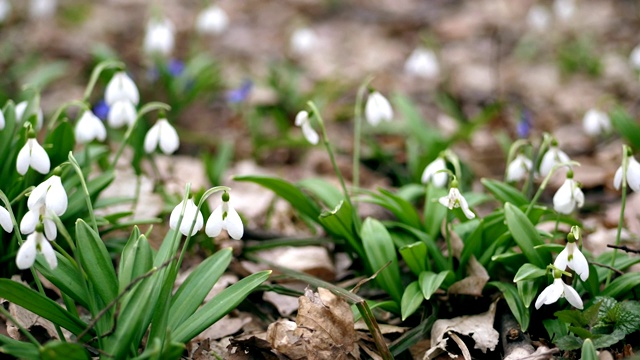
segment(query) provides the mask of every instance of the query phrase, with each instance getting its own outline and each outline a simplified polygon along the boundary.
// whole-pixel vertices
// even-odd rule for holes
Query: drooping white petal
[[[111,106],[108,114],[107,121],[110,127],[115,128],[120,128],[126,124],[130,126],[134,123],[137,115],[136,110],[134,104],[127,100],[121,100],[116,102]]]
[[[0,206],[0,225],[7,233],[11,233],[13,230],[13,225],[9,211],[3,207]]]
[[[27,202],[28,209],[34,209],[38,208],[46,203],[46,196],[50,187],[51,179],[49,178],[41,183],[33,189],[29,195]]]
[[[578,208],[581,208],[584,204],[584,194],[579,186],[574,182],[573,185],[573,197],[575,204]]]
[[[301,126],[305,123],[309,122],[309,115],[307,111],[303,110],[297,113],[295,120],[295,125],[300,127]]]
[[[542,176],[547,176],[555,165],[561,163],[566,163],[570,161],[570,159],[566,153],[554,146],[552,146],[544,155],[541,162],[539,171]]]
[[[564,296],[572,306],[576,307],[578,309],[583,309],[583,304],[582,300],[576,290],[572,287],[562,282]]]
[[[18,268],[22,270],[30,268],[33,264],[35,260],[36,256],[37,242],[38,242],[37,237],[43,234],[33,232],[29,235],[24,243],[20,247],[17,254],[16,259],[16,264]]]
[[[620,190],[620,189],[622,185],[623,170],[621,165],[617,170],[614,177],[613,185],[616,190]]]
[[[215,5],[211,5],[200,12],[196,20],[196,30],[203,34],[209,34],[216,35],[221,33],[227,28],[229,21],[227,13],[220,7]]]
[[[461,195],[458,200],[459,201],[459,205],[465,215],[468,219],[472,219],[475,218],[475,214],[470,210],[467,202],[465,198]]]
[[[555,302],[562,296],[563,292],[563,284],[562,279],[556,278],[553,283],[547,286],[541,293],[538,297],[535,304],[536,309],[539,309],[543,304],[546,305],[551,304]]]
[[[423,47],[417,47],[407,59],[404,66],[404,70],[407,74],[423,78],[430,79],[437,77],[440,71],[438,61],[435,54],[430,50]]]
[[[218,236],[221,232],[223,227],[223,223],[222,214],[223,216],[222,204],[214,210],[207,221],[205,230],[206,234],[210,237],[214,237]]]
[[[629,160],[627,172],[627,182],[629,186],[632,190],[636,192],[640,192],[640,164],[634,157],[630,157]]]
[[[523,154],[520,154],[508,165],[506,177],[507,182],[514,182],[523,180],[532,167],[532,163],[530,159],[526,158]]]
[[[173,210],[170,216],[170,226],[173,230],[177,228],[180,215],[183,206],[185,206],[184,214],[180,225],[179,230],[183,235],[187,236],[191,227],[193,222],[196,221],[191,235],[193,235],[201,229],[203,225],[203,217],[200,211],[198,211],[197,207],[191,198],[186,202],[186,206],[184,205],[184,201],[181,201]]]
[[[59,176],[55,175],[48,179],[50,185],[48,190],[46,194],[46,198],[45,202],[47,209],[59,216],[63,215],[67,208],[68,204],[68,198]]]
[[[597,136],[601,134],[609,131],[611,127],[609,116],[605,112],[595,109],[589,109],[585,114],[583,118],[583,128],[586,133],[591,136]]]
[[[3,113],[0,109],[0,130],[2,130],[4,129],[6,124],[5,122],[5,118]]]
[[[553,265],[560,270],[565,270],[569,263],[569,259],[568,259],[570,254],[569,251],[568,246],[565,246],[565,247],[558,255],[555,260]]]
[[[75,136],[77,141],[81,143],[86,143],[95,140],[104,141],[106,138],[106,129],[102,121],[89,110],[86,110],[81,117],[77,123],[75,129]]]
[[[308,121],[304,123],[303,123],[301,127],[304,136],[310,144],[316,145],[319,141],[319,137],[318,133],[314,130],[310,123]]]
[[[23,217],[20,223],[20,232],[24,234],[30,234],[34,232],[37,225],[39,221],[40,209],[35,209],[27,211]]]
[[[139,92],[133,80],[128,75],[125,71],[120,71],[115,74],[109,82],[105,90],[105,102],[110,106],[114,106],[117,102],[126,100],[136,106],[139,102]]]
[[[226,226],[226,229],[230,237],[236,240],[240,240],[242,238],[244,231],[243,223],[238,213],[233,207],[229,206],[228,208],[227,215],[224,221]]]
[[[144,148],[146,153],[150,153],[154,152],[158,145],[160,138],[160,125],[157,121],[149,130],[145,136],[144,143]]]
[[[30,154],[29,143],[27,140],[27,143],[23,146],[19,152],[17,157],[16,164],[17,170],[20,175],[25,175],[28,170],[30,163]]]
[[[30,165],[34,170],[42,174],[46,174],[49,173],[50,167],[50,160],[48,155],[42,146],[38,143],[36,139],[29,139],[28,142],[31,142]]]
[[[173,126],[165,119],[161,119],[157,121],[160,123],[159,130],[159,146],[163,153],[169,155],[176,151],[179,147],[179,138],[177,132]]]
[[[55,252],[52,246],[49,241],[44,240],[40,242],[40,249],[51,270],[55,269],[56,268],[58,263],[57,260]]]
[[[16,105],[15,109],[16,121],[20,123],[24,115],[26,109],[28,105],[28,101],[23,101],[17,104]],[[37,119],[35,127],[36,127],[36,130],[40,130],[42,128],[44,117],[43,112],[41,108],[36,109],[36,119]]]
[[[443,158],[439,157],[432,162],[424,169],[421,179],[421,183],[425,184],[430,181],[437,187],[441,188],[447,185],[448,178],[448,174],[445,172],[438,173],[438,171],[446,169],[446,164]]]
[[[575,195],[574,189],[578,187],[576,186],[573,179],[566,179],[562,186],[558,189],[553,198],[554,209],[560,213],[565,214],[570,214],[574,209],[578,200],[574,197]],[[582,202],[584,199],[582,196]]]
[[[568,266],[576,272],[584,282],[588,279],[589,275],[589,269],[588,262],[586,258],[579,249],[575,243],[568,243],[567,247],[572,256],[568,260]]]
[[[370,125],[377,126],[380,122],[385,121],[391,121],[393,117],[393,111],[391,106],[389,102],[383,95],[376,91],[373,91],[369,96],[365,105],[365,116]]]
[[[55,240],[57,236],[57,229],[55,223],[51,218],[47,217],[46,216],[43,220],[44,232],[45,235],[48,240]]]

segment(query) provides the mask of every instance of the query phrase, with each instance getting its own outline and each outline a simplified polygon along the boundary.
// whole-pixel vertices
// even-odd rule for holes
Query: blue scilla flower
[[[176,59],[170,59],[166,66],[165,70],[170,76],[175,77],[181,76],[186,67],[184,62],[180,60]],[[147,78],[150,82],[155,83],[159,79],[160,73],[159,67],[157,65],[147,70]]]
[[[253,82],[248,79],[243,81],[240,87],[227,91],[226,96],[226,100],[230,103],[234,104],[243,102],[247,99],[250,93],[253,86]]]
[[[527,109],[523,109],[521,112],[521,116],[516,128],[517,134],[519,138],[528,138],[529,134],[532,127],[532,116],[531,112]]]
[[[101,99],[93,105],[92,110],[95,115],[101,120],[104,121],[107,119],[110,108],[109,106],[104,99]]]

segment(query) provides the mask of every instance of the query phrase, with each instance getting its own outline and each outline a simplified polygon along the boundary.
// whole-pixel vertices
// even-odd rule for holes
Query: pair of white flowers
[[[20,225],[20,232],[24,234],[28,234],[26,241],[21,245],[16,257],[16,263],[19,269],[26,269],[32,266],[38,252],[42,253],[51,269],[57,268],[57,259],[50,241],[56,240],[57,230],[54,219],[62,215],[67,209],[68,201],[66,192],[58,175],[53,175],[36,187],[30,194],[27,201],[28,210],[22,219]]]
[[[206,223],[205,232],[210,237],[215,237],[219,235],[222,230],[226,230],[231,238],[238,240],[242,238],[244,231],[243,223],[238,213],[229,203],[229,196],[225,192],[222,197],[223,201],[212,213]],[[193,235],[203,228],[204,221],[202,213],[200,212],[192,199],[188,199],[185,205],[183,200],[174,208],[170,216],[170,228],[178,229],[184,236]],[[183,215],[182,222],[178,223],[183,206],[185,207]],[[193,231],[189,232],[193,225]]]

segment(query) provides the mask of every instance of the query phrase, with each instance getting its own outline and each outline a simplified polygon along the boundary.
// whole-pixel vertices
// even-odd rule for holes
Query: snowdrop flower
[[[135,122],[137,115],[136,109],[133,103],[128,100],[119,100],[112,105],[108,112],[107,121],[110,127],[117,129],[125,125],[131,126]]]
[[[19,152],[17,157],[16,164],[17,170],[19,174],[24,175],[27,171],[29,167],[42,174],[47,174],[50,169],[50,160],[48,155],[42,146],[38,143],[34,133],[30,133],[26,143]]]
[[[151,55],[155,54],[159,54],[163,56],[168,56],[173,51],[175,40],[175,31],[173,23],[169,19],[165,18],[166,19],[151,19],[147,25],[143,46],[146,53]]]
[[[591,136],[597,136],[603,133],[609,132],[611,129],[611,124],[610,119],[607,113],[596,109],[589,109],[585,114],[583,118],[583,128],[586,133]]]
[[[182,220],[180,224],[179,230],[183,235],[188,236],[192,225],[195,220],[195,224],[191,233],[191,236],[195,235],[203,226],[204,221],[202,213],[198,209],[192,198],[187,201]],[[174,208],[170,216],[170,227],[175,230],[178,226],[178,222],[184,203],[184,199]]]
[[[312,29],[308,28],[300,28],[295,30],[291,36],[290,41],[290,47],[293,53],[300,55],[307,53],[313,50],[319,40],[316,34]]]
[[[636,70],[640,70],[640,44],[634,48],[630,54],[629,59],[629,60],[631,64]]]
[[[575,271],[575,273],[579,275],[583,282],[589,278],[589,269],[587,260],[578,247],[572,235],[571,235],[565,248],[559,254],[554,262],[555,267],[561,270],[565,270],[567,266]]]
[[[628,161],[628,166],[626,176],[626,180],[628,185],[632,190],[636,192],[640,192],[640,163],[633,156],[629,156]],[[614,180],[613,184],[616,190],[620,189],[622,182],[623,170],[621,165],[615,173]]]
[[[526,178],[528,172],[530,172],[533,166],[531,160],[527,158],[524,154],[518,154],[515,159],[513,159],[507,168],[506,177],[506,182],[515,182],[520,181]]]
[[[577,291],[569,285],[565,284],[561,277],[561,273],[557,270],[556,272],[553,283],[543,290],[536,300],[535,306],[538,310],[543,304],[548,305],[556,302],[561,297],[565,297],[571,305],[579,309],[583,309],[583,303]]]
[[[102,121],[96,116],[95,116],[91,110],[85,110],[85,111],[78,121],[75,128],[75,136],[76,140],[80,143],[86,143],[90,142],[94,140],[103,141],[106,139],[106,129]]]
[[[317,132],[312,127],[309,120],[309,116],[308,112],[303,110],[299,112],[296,116],[295,121],[295,125],[301,127],[304,136],[310,144],[316,145],[319,140],[319,136]]]
[[[41,232],[36,231],[27,236],[26,241],[21,246],[17,253],[16,260],[17,267],[22,270],[30,268],[34,263],[38,251],[43,254],[49,266],[53,271],[57,266],[57,260],[56,255],[49,241],[45,238]]]
[[[0,225],[7,233],[11,233],[13,230],[13,225],[9,211],[3,207],[0,207]]]
[[[148,153],[152,153],[155,149],[159,147],[163,153],[168,155],[171,154],[177,150],[179,146],[179,138],[176,130],[165,118],[161,118],[152,126],[145,136],[144,145],[145,151]]]
[[[440,71],[438,61],[434,53],[429,49],[422,47],[418,47],[413,51],[404,64],[404,70],[407,74],[429,79],[437,77]]]
[[[54,16],[56,12],[57,0],[31,0],[29,8],[29,16],[33,19],[39,19],[50,18]]]
[[[196,20],[196,29],[199,33],[204,34],[216,35],[221,33],[225,31],[228,26],[229,20],[227,13],[220,7],[215,5],[211,5],[200,12]]]
[[[475,214],[470,210],[467,202],[458,189],[456,180],[452,180],[451,186],[449,194],[440,198],[439,203],[451,210],[455,208],[460,208],[468,219],[472,219],[475,218]]]
[[[4,22],[10,15],[12,9],[11,7],[11,3],[7,0],[0,0],[0,23]]]
[[[553,198],[554,209],[561,214],[570,214],[576,207],[582,207],[584,203],[584,195],[577,182],[573,178],[573,172],[569,171],[566,179],[562,186],[558,189]]]
[[[1,109],[0,112],[0,130],[2,130],[4,129],[6,124],[5,122],[5,118],[3,113]]]
[[[47,239],[54,240],[57,236],[57,229],[54,221],[55,213],[44,205],[39,205],[26,212],[20,223],[20,232],[24,234],[30,234],[37,230],[39,225],[42,225],[44,233]]]
[[[393,111],[391,106],[388,100],[381,94],[377,91],[373,91],[375,92],[370,93],[365,106],[365,116],[367,120],[372,126],[376,126],[382,121],[391,121],[393,117]]]
[[[559,20],[566,21],[570,19],[575,14],[576,10],[576,5],[574,0],[555,0],[553,3],[553,11],[555,15]]]
[[[422,184],[426,184],[431,181],[436,187],[441,188],[445,187],[447,185],[448,177],[449,177],[447,172],[438,172],[442,170],[446,170],[446,164],[444,159],[440,156],[429,164],[427,166],[423,172],[421,179]]]
[[[15,109],[16,121],[21,121],[24,115],[24,113],[28,105],[28,101],[23,101],[17,104],[16,103]],[[44,118],[43,112],[41,108],[38,108],[36,114],[36,119],[37,119],[35,128],[39,131],[42,127]]]
[[[123,100],[127,100],[136,106],[139,102],[139,92],[133,80],[124,71],[120,71],[113,76],[107,85],[105,92],[105,100],[108,105],[112,106],[117,102]]]
[[[538,5],[533,5],[529,10],[527,14],[526,20],[529,27],[536,31],[541,32],[549,28],[550,23],[551,19],[548,10],[544,6]]]
[[[63,215],[67,208],[68,202],[67,194],[62,184],[61,179],[58,175],[53,175],[34,188],[29,195],[27,205],[29,209],[35,209],[40,206],[44,205],[45,206],[58,216]]]
[[[543,156],[540,165],[539,171],[541,176],[545,177],[550,173],[552,169],[556,164],[560,164],[570,162],[570,159],[568,155],[557,147],[557,144],[552,144],[548,150]]]
[[[236,211],[229,203],[229,194],[225,191],[222,196],[223,203],[215,209],[207,221],[205,230],[207,235],[210,237],[215,237],[219,235],[222,230],[226,230],[231,238],[238,240],[242,238],[244,231],[242,220]]]

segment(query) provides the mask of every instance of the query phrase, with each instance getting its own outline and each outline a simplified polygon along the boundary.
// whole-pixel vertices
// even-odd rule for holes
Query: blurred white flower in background
[[[629,60],[631,64],[636,70],[640,70],[640,45],[639,43],[631,52],[629,58]]]
[[[596,109],[589,109],[585,114],[583,118],[583,128],[586,133],[591,136],[597,136],[610,131],[611,129],[611,122],[609,117],[607,113]]]
[[[111,106],[117,102],[123,100],[127,100],[136,105],[139,103],[139,92],[136,85],[126,72],[121,71],[114,74],[107,85],[105,92],[105,100],[108,105]]]
[[[24,115],[26,109],[28,105],[28,101],[23,101],[15,105],[15,111],[16,121],[20,121]],[[41,108],[38,108],[36,111],[37,120],[35,128],[36,130],[40,130],[42,128],[44,117],[43,112]]]
[[[42,19],[51,18],[56,14],[57,4],[57,0],[31,0],[29,7],[29,15],[31,19],[38,20]]]
[[[303,110],[299,112],[296,116],[295,121],[295,125],[301,127],[304,136],[310,144],[316,145],[319,140],[319,136],[317,132],[313,128],[310,123],[309,116],[308,112]]]
[[[215,5],[211,5],[200,12],[197,17],[195,26],[197,31],[202,34],[215,35],[221,34],[223,32],[228,28],[229,20],[227,13],[221,8]]]
[[[11,14],[12,8],[11,3],[7,0],[0,0],[0,23],[1,23],[7,20]]]
[[[179,147],[179,138],[176,130],[165,118],[161,118],[150,128],[145,137],[144,146],[146,152],[151,153],[159,147],[163,153],[169,155],[176,151]]]
[[[75,137],[77,142],[82,143],[86,143],[90,142],[94,140],[103,141],[106,139],[106,129],[102,121],[90,110],[85,110],[84,112],[78,121],[75,128]]]
[[[291,51],[295,54],[301,55],[312,51],[316,47],[318,40],[316,33],[310,28],[297,28],[292,34],[290,40],[290,47]]]
[[[636,192],[640,192],[640,163],[631,155],[628,160],[628,165],[627,169],[626,180],[628,185],[632,190]],[[614,176],[614,182],[613,184],[616,190],[620,190],[622,183],[623,170],[621,165],[617,170]]]
[[[561,214],[570,214],[577,207],[582,207],[584,203],[584,195],[579,185],[572,177],[573,175],[571,171],[567,175],[567,177],[562,186],[558,189],[553,198],[554,209]]]
[[[421,47],[416,48],[407,59],[404,66],[404,70],[407,74],[428,79],[435,78],[439,75],[440,69],[437,58],[432,50],[419,46]]]
[[[567,21],[571,19],[574,15],[576,11],[576,5],[575,0],[554,0],[553,5],[553,11],[557,19],[563,21]]]
[[[167,56],[171,54],[174,48],[175,40],[175,29],[173,23],[168,18],[160,19],[152,18],[147,25],[143,47],[145,52],[150,55],[158,55]]]
[[[571,161],[568,155],[557,147],[557,144],[553,144],[543,156],[540,165],[539,171],[540,175],[544,177],[548,175],[556,164],[567,163]]]
[[[442,170],[446,170],[446,165],[445,161],[443,157],[439,157],[426,166],[421,177],[422,184],[426,184],[431,181],[436,187],[442,188],[446,186],[448,181],[449,175],[447,172],[438,172]]]
[[[529,9],[526,17],[526,21],[528,26],[532,29],[539,32],[545,31],[549,28],[551,21],[551,16],[547,8],[541,5],[535,4]]]
[[[190,235],[194,235],[203,227],[204,221],[202,213],[200,212],[192,199],[188,199],[185,208],[183,217],[179,227],[179,230],[183,235],[188,236],[192,225],[195,220],[195,224]],[[173,210],[170,216],[170,227],[175,230],[178,226],[178,221],[185,201],[181,201]]]
[[[511,161],[507,168],[506,177],[506,182],[515,182],[520,181],[525,179],[527,175],[531,170],[533,166],[532,161],[523,154],[518,154],[515,159]]]
[[[107,117],[107,121],[110,127],[115,128],[119,128],[125,125],[131,126],[135,121],[137,114],[134,104],[127,100],[120,100],[115,103],[110,107],[109,112]]]
[[[389,102],[382,94],[377,91],[374,91],[369,94],[367,101],[365,105],[365,116],[368,123],[373,126],[377,126],[380,122],[385,121],[390,122],[393,118],[393,110]]]

